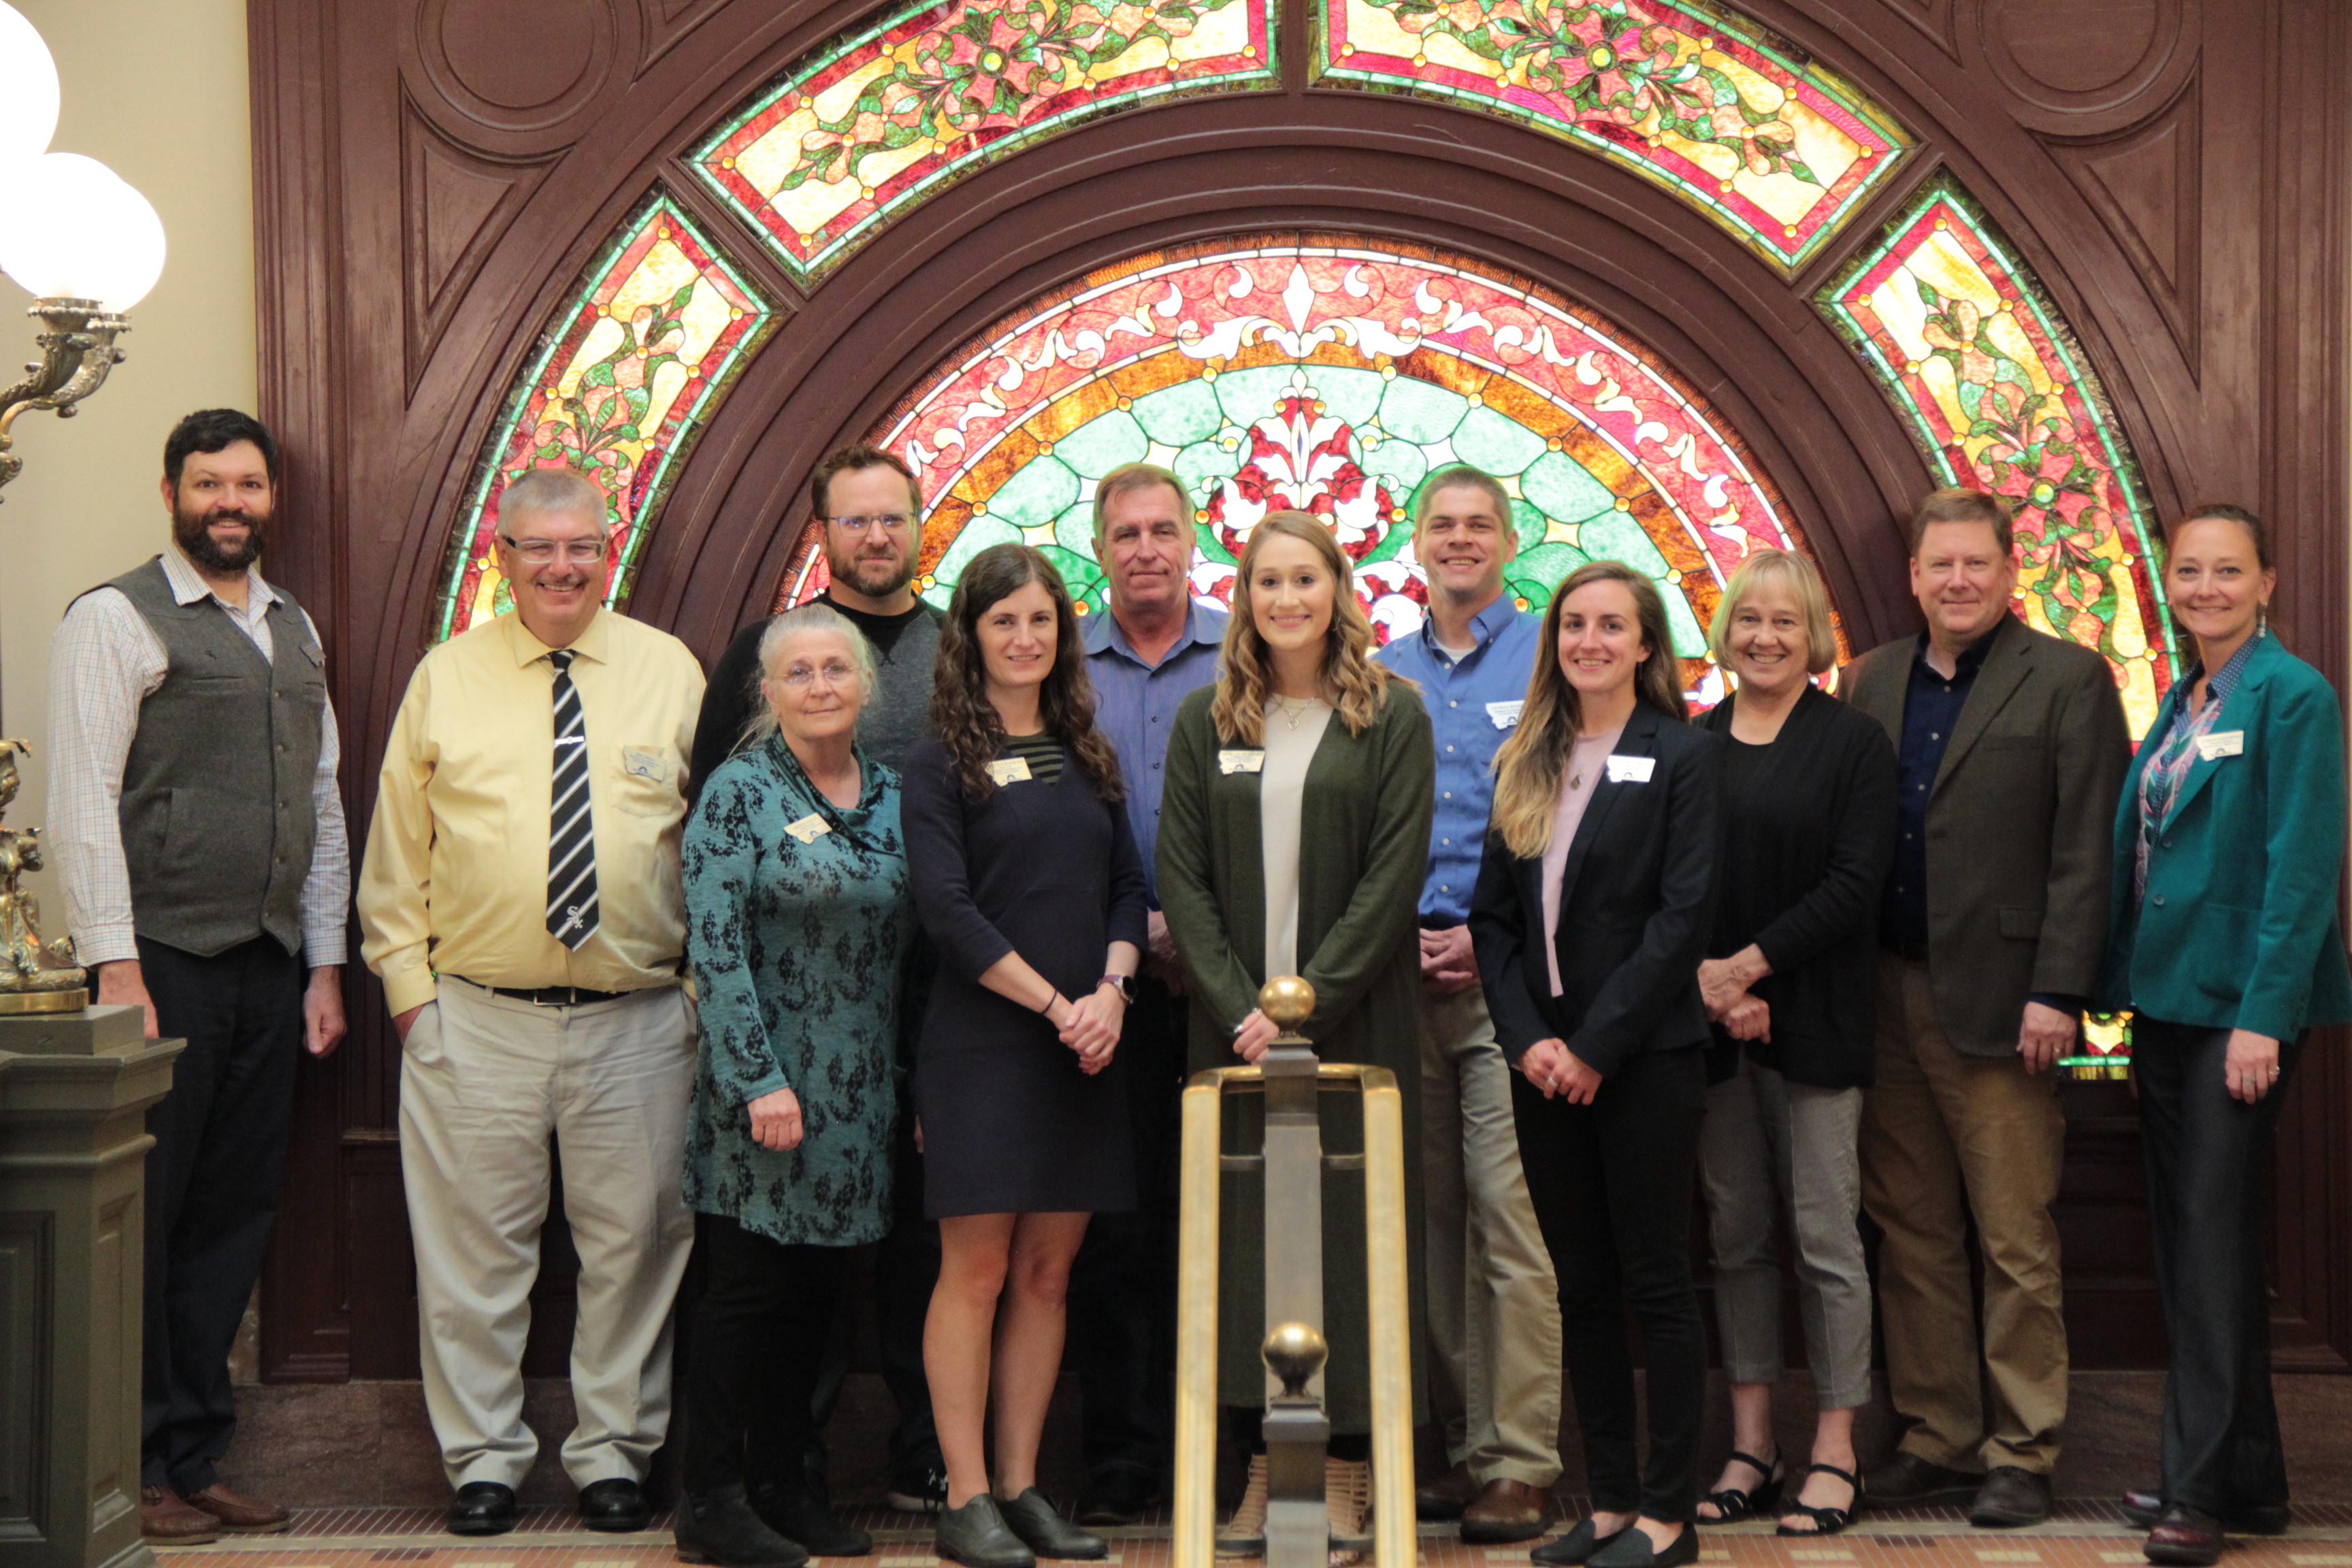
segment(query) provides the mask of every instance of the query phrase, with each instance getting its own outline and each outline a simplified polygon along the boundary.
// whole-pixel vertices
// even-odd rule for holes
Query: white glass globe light
[[[0,164],[45,153],[54,133],[59,111],[60,86],[54,61],[39,34],[20,12],[0,0]]]
[[[125,312],[145,297],[160,276],[167,250],[161,218],[145,198],[98,161],[75,153],[48,153],[11,167],[0,200],[12,216],[0,229],[0,269],[37,298],[66,297],[96,300],[108,311]]]

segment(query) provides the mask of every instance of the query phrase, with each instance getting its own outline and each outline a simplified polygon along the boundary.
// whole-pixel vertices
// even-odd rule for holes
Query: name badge
[[[785,831],[802,844],[808,845],[830,831],[830,826],[821,815],[814,813],[786,826]]]
[[[1494,724],[1498,730],[1509,730],[1515,728],[1521,719],[1524,703],[1524,699],[1507,701],[1489,702],[1485,706]]]
[[[1221,774],[1261,773],[1265,755],[1264,750],[1220,750],[1218,756]]]
[[[1033,776],[1026,758],[1017,756],[991,762],[987,765],[987,772],[992,782],[1001,787],[1013,783],[1029,781]]]
[[[1653,756],[1613,754],[1605,759],[1605,778],[1609,783],[1647,783],[1653,779],[1656,759]]]
[[[2242,730],[2210,733],[2198,737],[2195,743],[2201,760],[2210,762],[2221,758],[2243,754],[2244,736]]]
[[[623,752],[624,771],[629,774],[659,783],[667,783],[671,776],[673,769],[669,759],[657,752],[625,745]]]

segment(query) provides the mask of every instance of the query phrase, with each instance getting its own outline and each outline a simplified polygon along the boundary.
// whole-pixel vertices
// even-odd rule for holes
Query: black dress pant
[[[1168,1467],[1172,1442],[1178,1125],[1184,1059],[1185,1004],[1157,980],[1141,979],[1110,1070],[1123,1075],[1139,1204],[1133,1212],[1096,1214],[1073,1266],[1069,1288],[1068,1360],[1082,1384],[1083,1458],[1090,1474],[1131,1468],[1158,1478]]]
[[[2284,1504],[2288,1495],[2269,1359],[2269,1306],[2263,1251],[2270,1147],[2282,1097],[2300,1053],[2299,1040],[2281,1043],[2281,1077],[2262,1100],[2249,1106],[2229,1095],[2224,1068],[2230,1029],[2176,1025],[2142,1015],[2133,1024],[2133,1054],[2153,1232],[2155,1270],[2170,1351],[2161,1434],[2164,1500],[2221,1516],[2239,1507]]]
[[[812,1396],[824,1356],[847,1263],[847,1247],[782,1244],[720,1215],[698,1213],[696,1247],[708,1269],[687,1385],[686,1489],[699,1495],[739,1482],[756,1487],[784,1480],[802,1466],[812,1431]]]
[[[236,1412],[228,1358],[264,1260],[278,1203],[298,1061],[303,1051],[302,1001],[308,976],[302,959],[266,935],[207,959],[141,937],[138,955],[162,1036],[185,1038],[167,1095],[146,1113],[147,1130],[155,1140],[146,1168],[142,1485],[167,1485],[185,1495],[209,1488],[235,1430]]]
[[[1696,1456],[1707,1347],[1691,1270],[1687,1244],[1706,1082],[1699,1048],[1639,1054],[1604,1081],[1590,1107],[1549,1099],[1514,1071],[1512,1088],[1518,1144],[1532,1204],[1559,1280],[1565,1364],[1585,1446],[1589,1488],[1596,1511],[1641,1513],[1664,1521],[1693,1521],[1697,1499]],[[1638,1463],[1633,1364],[1624,1322],[1629,1309],[1643,1338],[1650,1447],[1646,1468]]]

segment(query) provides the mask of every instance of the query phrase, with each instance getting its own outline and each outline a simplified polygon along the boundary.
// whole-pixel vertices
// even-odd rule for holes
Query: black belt
[[[511,998],[527,1002],[535,1006],[564,1007],[584,1005],[618,1000],[634,994],[625,992],[607,992],[572,986],[555,986],[532,989],[500,987],[467,981],[491,995]]]

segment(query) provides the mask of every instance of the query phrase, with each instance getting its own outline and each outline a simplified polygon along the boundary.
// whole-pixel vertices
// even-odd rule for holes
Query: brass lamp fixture
[[[34,337],[38,353],[19,380],[0,384],[0,488],[22,472],[23,461],[12,449],[16,418],[34,409],[69,418],[125,356],[114,341],[128,328],[126,314],[158,281],[167,247],[160,217],[143,196],[100,162],[75,153],[48,152],[61,98],[55,64],[37,32],[19,12],[0,0],[0,269],[36,297],[29,312],[43,324]],[[21,879],[42,865],[39,830],[0,827],[0,1014],[77,1011],[89,1002],[84,972],[75,965],[71,938],[44,939],[38,929],[38,905]],[[0,738],[0,814],[17,793],[16,756],[30,750],[22,741]]]

